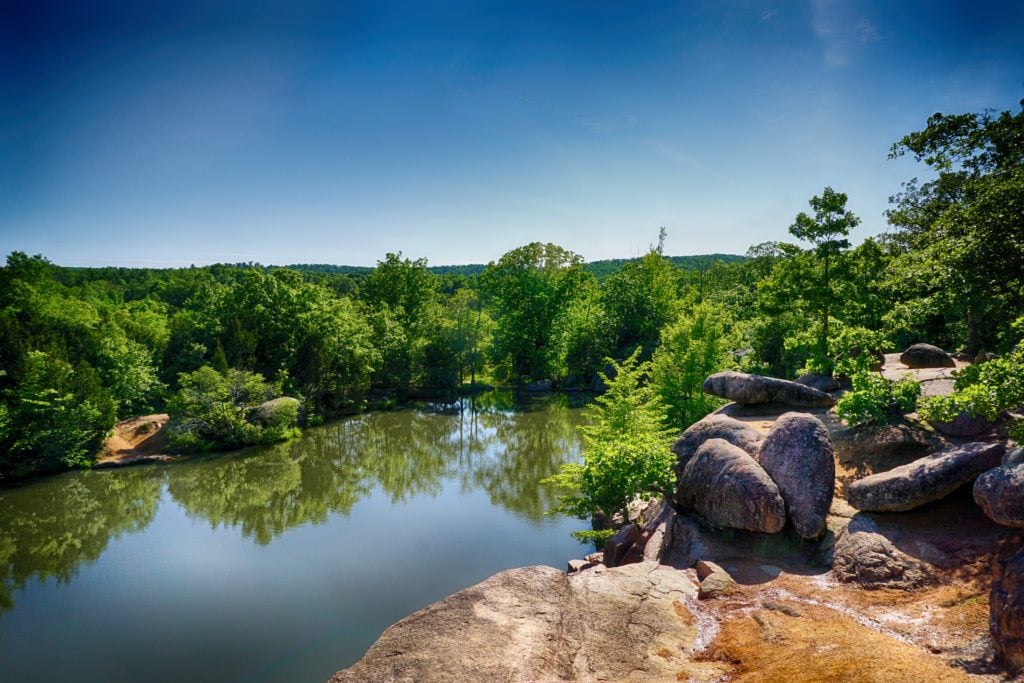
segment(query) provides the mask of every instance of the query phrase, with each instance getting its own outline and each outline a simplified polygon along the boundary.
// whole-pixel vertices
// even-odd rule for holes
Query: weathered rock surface
[[[740,448],[755,458],[764,436],[742,421],[723,415],[711,414],[686,429],[673,445],[671,450],[676,454],[677,458],[675,467],[677,478],[681,475],[687,464],[702,444],[709,439],[716,438],[723,439]]]
[[[831,433],[834,448],[840,463],[861,464],[872,466],[894,458],[899,458],[907,456],[920,457],[940,447],[940,440],[919,429],[915,429],[906,424],[872,424],[834,429]]]
[[[698,629],[685,603],[697,590],[688,573],[649,562],[611,569],[599,567],[568,576],[553,568],[539,566],[508,570],[433,604],[389,627],[360,661],[330,678],[332,683],[362,683],[366,681],[421,682],[540,681],[657,680],[673,681],[697,643]]]
[[[976,442],[948,448],[894,469],[866,477],[851,483],[847,489],[847,501],[855,508],[865,511],[904,511],[943,498],[962,486],[972,481],[981,473],[999,465],[1004,448],[1001,444]]]
[[[633,545],[640,537],[640,530],[636,524],[630,523],[622,526],[605,542],[604,551],[604,562],[609,567],[614,567],[620,565]]]
[[[840,383],[831,375],[815,373],[809,373],[798,377],[795,381],[823,392],[829,393],[836,391],[840,388]]]
[[[247,418],[249,422],[266,427],[290,426],[296,424],[300,403],[298,399],[291,397],[283,396],[263,402],[249,411]]]
[[[1024,670],[1024,548],[1009,557],[996,561],[994,576],[990,596],[990,631],[996,651],[1011,672],[1018,673]]]
[[[1013,466],[1021,464],[1024,464],[1024,447],[1017,447],[1007,451],[1004,455],[1001,462],[1002,466]]]
[[[826,520],[833,498],[835,483],[835,461],[832,443],[825,425],[818,419],[808,414],[792,412],[779,417],[762,443],[758,461],[777,486],[784,501],[787,515],[794,529],[801,537],[810,539],[820,537],[826,529]]]
[[[698,587],[698,599],[704,600],[727,596],[736,592],[737,588],[737,584],[727,572],[720,570],[711,573],[701,580]]]
[[[997,523],[1006,526],[1024,528],[1024,465],[997,467],[981,474],[975,482],[973,489],[974,500],[988,517]]]
[[[682,508],[695,510],[712,524],[767,533],[777,533],[785,526],[785,506],[777,486],[763,469],[748,453],[722,439],[710,439],[701,445],[678,479],[675,500]]]
[[[744,405],[776,403],[797,407],[822,407],[834,405],[834,399],[826,393],[799,383],[772,377],[765,377],[730,371],[713,374],[703,382],[703,392],[731,400]]]
[[[930,421],[930,424],[938,431],[945,435],[960,438],[967,438],[976,436],[989,430],[992,425],[982,418],[971,416],[965,412],[961,412],[952,421]]]
[[[933,345],[922,343],[912,345],[900,355],[900,361],[905,365],[911,368],[927,368],[956,367],[956,362],[948,353]]]
[[[928,565],[902,552],[886,536],[882,535],[870,519],[858,515],[835,543],[832,572],[838,580],[849,583],[857,583],[868,588],[912,589],[928,583],[931,578]]]

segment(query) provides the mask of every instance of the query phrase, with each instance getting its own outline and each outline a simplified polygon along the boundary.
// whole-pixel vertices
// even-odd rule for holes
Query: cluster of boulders
[[[722,415],[714,415],[690,427],[672,447],[677,456],[677,485],[672,501],[682,510],[692,510],[713,525],[766,533],[778,533],[785,527],[787,518],[800,537],[812,539],[822,535],[834,491],[835,467],[833,448],[825,426],[813,415],[791,412],[780,416],[766,437],[738,420]]]

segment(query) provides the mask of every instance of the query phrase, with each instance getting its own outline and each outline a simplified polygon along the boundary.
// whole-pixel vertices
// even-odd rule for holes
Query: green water
[[[506,568],[535,564],[558,566],[586,551],[567,535],[584,523],[543,514],[552,505],[552,492],[537,482],[578,456],[581,412],[560,396],[516,406],[509,395],[496,393],[455,404],[358,416],[311,430],[289,443],[164,465],[64,474],[0,492],[0,681],[320,681],[358,659],[386,626],[431,602]]]

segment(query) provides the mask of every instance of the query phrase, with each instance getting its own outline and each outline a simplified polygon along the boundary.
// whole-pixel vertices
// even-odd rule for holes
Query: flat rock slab
[[[681,669],[694,670],[688,656],[697,647],[699,635],[694,616],[685,605],[698,591],[689,573],[649,562],[608,569],[599,566],[569,577],[554,568],[539,566],[508,570],[433,604],[389,627],[358,663],[333,675],[331,683],[376,681],[411,682],[436,681],[477,683],[483,681],[570,681],[636,680],[675,681]]]
[[[796,382],[770,377],[766,377],[730,371],[713,374],[706,379],[702,387],[704,392],[746,405],[770,404],[774,403],[797,407],[821,407],[833,405],[835,401],[829,394]]]
[[[975,442],[945,449],[902,466],[855,481],[847,487],[847,499],[852,507],[865,511],[905,511],[945,497],[959,488],[972,481],[983,472],[999,465],[1005,448],[1000,444]]]

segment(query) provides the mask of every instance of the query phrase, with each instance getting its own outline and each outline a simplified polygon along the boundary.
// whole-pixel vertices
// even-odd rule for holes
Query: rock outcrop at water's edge
[[[762,408],[731,405],[687,429],[675,443],[677,481],[671,503],[640,500],[605,551],[569,562],[566,575],[543,567],[506,571],[429,607],[389,628],[361,661],[331,681],[624,680],[874,680],[995,681],[1002,665],[994,660],[989,633],[1004,664],[1015,671],[1024,664],[1024,555],[1020,531],[1004,525],[1017,520],[1017,454],[1000,464],[1003,444],[983,442],[954,446],[910,418],[895,425],[859,429],[847,427],[826,410],[783,414],[777,395]],[[992,583],[990,571],[995,556],[1003,557]],[[856,508],[901,512],[857,512]]]
[[[331,683],[363,683],[367,681],[438,682],[524,681],[675,680],[680,671],[714,671],[714,665],[689,663],[688,656],[697,647],[700,634],[695,618],[686,606],[698,591],[691,575],[650,561],[612,569],[598,567],[568,576],[550,567],[537,566],[505,571],[425,608],[389,627],[358,663],[333,675]]]
[[[731,371],[715,373],[708,377],[703,384],[703,392],[731,400],[743,405],[776,404],[807,408],[832,406],[836,401],[828,394],[800,383],[772,377],[767,377]]]

